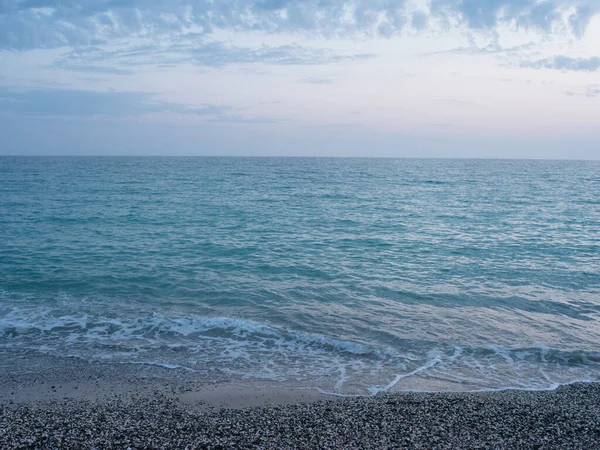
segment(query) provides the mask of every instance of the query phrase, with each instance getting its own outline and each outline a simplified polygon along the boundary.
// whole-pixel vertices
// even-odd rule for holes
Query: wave
[[[337,339],[314,333],[293,332],[241,318],[223,317],[168,317],[158,314],[153,314],[143,317],[122,318],[118,317],[93,317],[89,315],[73,315],[55,316],[50,308],[42,308],[34,311],[14,310],[0,318],[0,337],[3,341],[12,340],[41,340],[51,338],[61,338],[66,341],[78,339],[105,341],[110,340],[117,342],[129,339],[142,340],[159,344],[172,343],[178,340],[193,342],[197,339],[240,341],[259,340],[279,345],[293,342],[314,348],[319,348],[325,351],[365,355],[378,352],[372,348],[359,342]]]
[[[177,316],[169,317],[152,313],[142,317],[99,316],[91,314],[62,314],[51,308],[13,309],[4,314],[0,312],[0,352],[35,352],[60,357],[68,356],[107,363],[130,364],[150,364],[173,370],[181,370],[208,377],[217,375],[234,380],[266,380],[289,385],[316,386],[320,391],[342,395],[368,395],[391,390],[485,390],[508,389],[547,389],[575,381],[600,381],[600,352],[572,349],[552,349],[543,346],[508,348],[493,345],[474,347],[405,340],[400,348],[287,329],[242,318],[227,317]]]

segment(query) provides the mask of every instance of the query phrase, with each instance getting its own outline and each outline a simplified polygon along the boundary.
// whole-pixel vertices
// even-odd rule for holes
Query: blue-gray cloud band
[[[553,57],[532,61],[526,61],[521,63],[521,67],[540,69],[553,69],[567,71],[571,71],[594,72],[600,70],[600,57],[580,58],[574,58],[563,55],[558,55]]]
[[[156,113],[166,113],[199,116],[206,122],[219,123],[273,123],[279,120],[267,117],[249,117],[240,115],[237,109],[231,106],[208,104],[193,106],[167,102],[157,100],[154,94],[142,92],[105,92],[97,91],[42,88],[22,90],[0,86],[0,113],[22,116],[83,117],[91,118],[96,117],[116,118],[133,117]]]
[[[239,30],[257,30],[270,33],[304,33],[327,36],[342,36],[362,34],[388,36],[401,32],[407,27],[423,30],[431,20],[439,20],[448,24],[459,24],[476,29],[491,29],[503,24],[538,29],[549,32],[558,27],[567,28],[578,35],[582,34],[593,17],[600,12],[600,0],[431,0],[419,10],[407,6],[408,0],[231,0],[227,1],[199,0],[142,1],[136,0],[0,0],[0,48],[17,50],[23,49],[100,44],[110,39],[134,36],[149,37],[172,36],[192,30],[200,35],[206,35],[216,29]]]
[[[257,48],[240,47],[218,42],[204,43],[190,42],[183,36],[178,43],[170,46],[144,45],[116,50],[107,50],[99,46],[84,47],[72,50],[60,57],[52,66],[73,71],[120,75],[132,74],[136,67],[147,65],[175,65],[186,63],[198,66],[216,68],[234,64],[249,65],[258,63],[272,65],[313,65],[363,61],[376,56],[372,54],[345,54],[326,48],[318,48],[295,45],[271,46],[263,45]]]

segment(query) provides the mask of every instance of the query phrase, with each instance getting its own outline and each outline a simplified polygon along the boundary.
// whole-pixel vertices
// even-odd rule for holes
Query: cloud
[[[372,54],[345,54],[326,48],[317,48],[297,45],[271,46],[263,45],[257,48],[241,47],[220,42],[202,43],[181,42],[170,46],[139,45],[119,50],[106,49],[96,46],[91,46],[69,51],[52,64],[59,69],[114,74],[128,74],[133,72],[136,67],[147,65],[175,65],[187,63],[203,67],[222,67],[235,64],[242,65],[260,64],[279,65],[304,65],[333,64],[345,62],[361,61],[376,57]]]
[[[212,118],[207,121],[214,123],[233,124],[271,124],[283,122],[285,120],[266,117],[254,117],[250,118],[244,117],[240,115],[235,114],[233,115],[219,115]]]
[[[105,117],[114,118],[131,117],[155,113],[168,113],[200,116],[209,122],[238,123],[275,123],[275,119],[260,117],[245,117],[238,114],[238,109],[228,106],[209,104],[203,104],[194,106],[158,101],[154,94],[142,92],[107,92],[80,90],[56,89],[39,89],[21,90],[9,88],[0,88],[0,112],[26,116],[79,117]]]
[[[334,83],[334,79],[329,78],[309,77],[304,79],[299,80],[300,83],[314,84],[319,85],[325,85]]]
[[[427,26],[429,21],[429,17],[428,16],[425,12],[421,11],[417,11],[412,14],[411,19],[411,24],[414,29],[419,30],[423,30],[428,27]]]
[[[97,116],[120,117],[131,116],[162,109],[160,104],[152,102],[152,94],[133,92],[102,92],[78,90],[56,89],[45,89],[19,90],[4,88],[0,90],[0,111],[21,115],[52,116],[77,116],[84,117]],[[162,105],[166,110],[170,105]]]
[[[131,70],[123,69],[116,67],[112,67],[104,65],[81,65],[71,64],[62,68],[66,68],[71,71],[89,73],[103,74],[114,75],[129,75],[135,72]]]
[[[586,87],[584,92],[582,93],[577,93],[572,91],[568,91],[567,90],[566,95],[571,96],[582,96],[590,98],[593,98],[600,97],[600,85],[591,85]]]
[[[586,87],[586,94],[585,92],[586,97],[591,98],[596,97],[600,97],[600,85],[595,85],[591,86]]]
[[[134,45],[124,43],[116,50],[114,46],[106,47],[95,45],[79,47],[63,54],[55,60],[51,67],[71,71],[120,75],[133,74],[139,67],[148,65],[155,66],[175,66],[191,59],[168,51],[169,47],[152,44]]]
[[[146,0],[143,4],[133,0],[3,0],[0,4],[0,48],[15,50],[101,44],[119,38],[173,39],[191,33],[204,37],[217,29],[233,31],[258,31],[268,33],[301,33],[310,35],[343,37],[363,35],[376,36],[389,36],[400,33],[408,27],[419,30],[437,21],[475,29],[491,29],[501,25],[509,25],[521,28],[533,28],[547,32],[557,28],[569,29],[577,35],[582,35],[593,17],[600,12],[600,3],[596,0],[428,0],[420,9],[414,10],[414,2],[403,0],[233,0],[226,1],[202,0]]]
[[[547,58],[534,61],[524,61],[520,63],[520,67],[539,69],[551,69],[567,71],[577,71],[592,72],[600,70],[600,57],[582,58],[574,58],[563,55],[560,55],[549,58]]]
[[[352,54],[348,55],[336,53],[328,49],[311,48],[297,45],[288,45],[275,47],[264,45],[255,49],[230,46],[217,42],[188,50],[191,60],[196,64],[202,66],[218,67],[233,64],[253,64],[257,63],[281,65],[304,65],[327,64],[370,59],[376,56],[372,54]]]
[[[423,54],[423,56],[433,56],[443,54],[451,54],[474,55],[484,54],[495,55],[514,55],[530,49],[534,46],[534,42],[508,47],[501,46],[499,42],[495,41],[483,46],[478,46],[472,41],[470,45],[451,49]]]
[[[448,19],[466,23],[469,28],[476,29],[492,29],[500,25],[511,25],[520,28],[533,28],[549,32],[553,31],[553,27],[567,27],[578,36],[582,35],[593,17],[600,12],[600,3],[596,0],[431,0],[431,11]]]

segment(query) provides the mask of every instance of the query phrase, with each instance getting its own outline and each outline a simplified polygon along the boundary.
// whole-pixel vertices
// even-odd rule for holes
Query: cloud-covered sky
[[[261,155],[563,158],[600,159],[600,0],[144,0],[0,0],[0,154],[144,154]]]

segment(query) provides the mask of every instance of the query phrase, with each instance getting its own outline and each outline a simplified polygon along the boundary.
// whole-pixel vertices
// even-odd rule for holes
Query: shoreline
[[[582,380],[535,389],[514,387],[472,389],[472,387],[456,384],[460,389],[423,389],[417,380],[408,380],[403,389],[384,390],[369,394],[347,394],[324,391],[317,387],[293,385],[266,381],[232,379],[227,377],[207,379],[194,372],[152,364],[132,364],[89,361],[73,357],[61,358],[39,354],[35,356],[28,355],[0,362],[0,405],[15,404],[30,406],[64,400],[79,401],[106,402],[116,395],[126,395],[147,396],[159,393],[177,399],[188,407],[200,402],[208,408],[232,408],[237,409],[274,404],[291,404],[301,402],[353,399],[368,399],[380,395],[437,394],[443,395],[462,394],[493,394],[511,392],[538,393],[549,392],[576,384],[600,384],[596,381]]]
[[[559,387],[555,390],[533,391],[512,390],[480,392],[413,392],[381,393],[368,397],[335,397],[308,390],[279,389],[219,382],[211,383],[195,380],[185,374],[169,372],[168,380],[158,368],[89,365],[88,370],[82,370],[83,364],[77,362],[44,370],[10,371],[0,374],[0,448],[273,448],[577,448],[585,449],[600,448],[600,383],[578,383]]]
[[[285,387],[269,386],[256,382],[235,382],[225,379],[205,380],[185,371],[147,365],[110,364],[94,362],[90,363],[76,359],[64,359],[58,362],[55,357],[39,357],[22,359],[22,364],[0,364],[0,406],[13,405],[34,408],[65,402],[85,402],[98,405],[109,403],[116,399],[123,401],[132,398],[163,397],[176,402],[183,408],[199,411],[227,409],[239,409],[272,405],[284,405],[333,399],[337,398],[311,389],[293,389]]]

